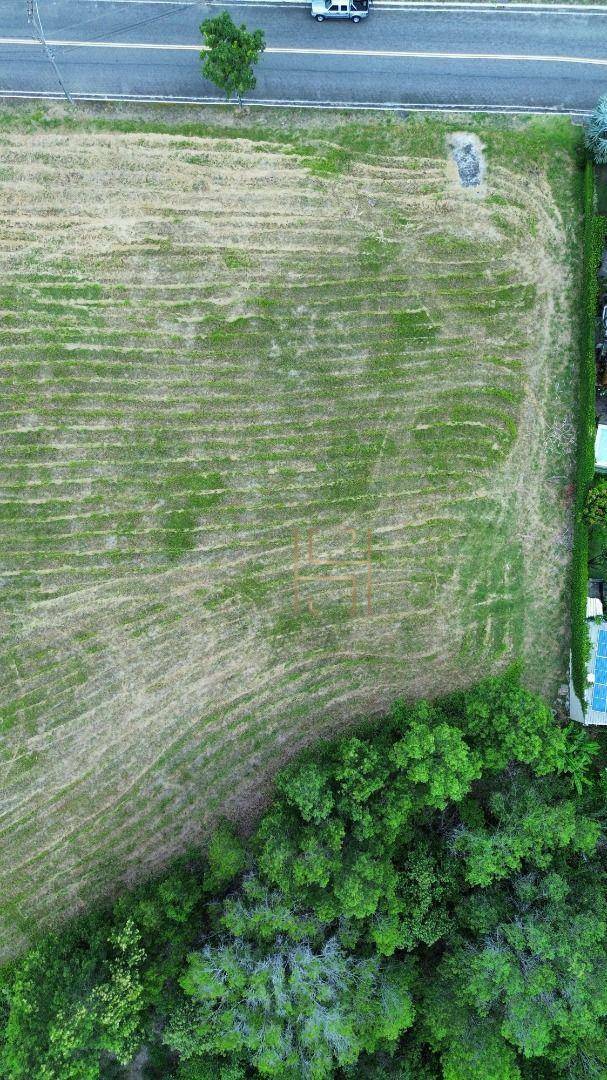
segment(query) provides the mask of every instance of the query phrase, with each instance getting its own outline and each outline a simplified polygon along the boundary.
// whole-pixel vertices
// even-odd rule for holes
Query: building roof
[[[588,626],[591,643],[591,655],[587,666],[588,682],[585,695],[586,706],[585,725],[607,725],[607,623],[589,622]]]
[[[597,469],[607,471],[607,424],[598,424],[595,439],[595,465]]]

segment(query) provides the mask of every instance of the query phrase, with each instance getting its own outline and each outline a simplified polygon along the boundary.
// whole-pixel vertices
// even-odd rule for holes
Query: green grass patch
[[[589,550],[589,531],[582,514],[587,492],[594,475],[595,402],[596,377],[595,368],[595,326],[598,297],[598,270],[606,232],[605,221],[597,214],[592,164],[587,163],[584,179],[584,249],[580,362],[577,423],[577,445],[574,510],[574,531],[571,570],[571,668],[573,687],[583,707],[586,684],[586,666],[591,651],[586,620]]]

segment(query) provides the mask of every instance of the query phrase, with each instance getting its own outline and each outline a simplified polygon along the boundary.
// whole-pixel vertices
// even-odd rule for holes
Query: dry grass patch
[[[553,694],[563,673],[567,542],[563,491],[568,475],[571,400],[571,254],[577,227],[575,171],[565,137],[551,150],[549,124],[533,137],[546,154],[527,170],[525,132],[480,128],[489,157],[486,196],[478,200],[454,183],[442,125],[367,122],[355,128],[327,119],[324,129],[219,128],[195,135],[112,130],[110,125],[5,125],[0,142],[0,366],[3,383],[0,445],[3,707],[0,883],[5,900],[0,948],[9,953],[41,922],[79,907],[199,836],[220,811],[245,819],[256,811],[278,762],[309,741],[368,711],[381,711],[396,694],[435,694],[470,682],[523,653],[530,684]],[[293,576],[298,532],[300,592]]]

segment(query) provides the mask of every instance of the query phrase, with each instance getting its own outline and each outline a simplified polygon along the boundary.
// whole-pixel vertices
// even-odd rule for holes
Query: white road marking
[[[115,4],[136,4],[148,6],[152,5],[188,7],[203,6],[205,0],[175,0],[79,0],[79,2],[110,3]],[[289,2],[289,0],[283,0],[283,2]]]
[[[513,62],[544,62],[586,64],[601,66],[607,66],[607,59],[562,56],[558,55],[445,52],[425,50],[382,50],[303,48],[290,47],[270,48],[264,50],[269,53],[286,54],[369,57],[382,58],[425,59],[504,61]]]
[[[372,0],[372,10],[402,11],[458,12],[473,13],[508,14],[513,11],[518,15],[540,15],[549,11],[553,14],[564,15],[606,15],[607,5],[584,4],[558,5],[537,3],[495,2],[488,0],[481,0],[461,2],[457,0]],[[310,4],[301,0],[204,0],[204,6],[234,9],[248,7],[263,8],[268,7],[309,8]],[[101,0],[109,3],[117,0]],[[119,0],[119,2],[131,2],[131,0]],[[145,0],[136,0],[136,2],[145,2]]]
[[[576,64],[607,67],[607,58],[591,58],[560,55],[450,52],[422,50],[392,50],[316,48],[306,47],[267,47],[264,53],[279,55],[297,55],[374,58],[431,59],[449,60],[515,62]],[[67,39],[46,39],[46,44],[53,47],[97,48],[105,49],[202,52],[207,51],[207,47],[200,45],[160,43],[140,43],[93,41],[83,41]],[[11,45],[41,47],[41,42],[31,38],[0,38],[0,45]]]
[[[287,7],[297,9],[304,9],[309,10],[311,4],[302,0],[265,0],[260,4],[259,0],[240,0],[236,3],[231,0],[204,0],[206,7],[219,7],[225,9],[228,7],[232,9],[248,7],[279,8]],[[401,0],[377,0],[377,3],[373,0],[375,6],[382,6],[384,2],[389,3],[399,3]]]
[[[317,102],[294,99],[245,99],[245,105],[256,107],[322,109],[336,109],[383,111],[444,111],[456,113],[481,112],[514,115],[548,115],[582,117],[590,116],[590,110],[561,110],[552,106],[529,108],[513,105],[498,106],[482,104],[422,103],[411,102],[401,103],[368,103],[341,101],[333,102]],[[78,101],[104,101],[131,102],[176,105],[190,104],[219,106],[236,108],[235,103],[218,97],[193,97],[182,96],[164,97],[160,95],[113,95],[88,93],[71,95]],[[64,100],[64,96],[58,91],[0,91],[0,99],[7,98]]]
[[[506,14],[510,11],[534,13],[549,11],[553,14],[572,13],[590,14],[607,12],[607,5],[599,4],[577,4],[527,3],[508,0],[502,3],[491,0],[436,0],[374,0],[373,6],[377,8],[412,8],[436,10],[461,10],[477,12],[492,11]],[[82,3],[86,2],[128,5],[145,5],[189,7],[218,6],[235,8],[245,6],[280,6],[309,7],[300,0],[226,0],[225,4],[220,0],[199,0],[78,0]]]
[[[174,43],[140,43],[62,39],[53,39],[46,37],[46,44],[55,47],[107,48],[118,49],[155,50],[190,51],[199,52],[206,47],[201,45]],[[7,45],[30,46],[41,46],[41,42],[35,38],[8,38],[0,37],[0,46]]]

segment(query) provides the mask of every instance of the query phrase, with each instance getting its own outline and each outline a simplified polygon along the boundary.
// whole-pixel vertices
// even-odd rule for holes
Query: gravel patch
[[[449,138],[449,143],[452,156],[456,165],[460,182],[463,187],[480,187],[483,181],[485,172],[485,162],[480,141],[477,136],[469,133],[453,133]]]

